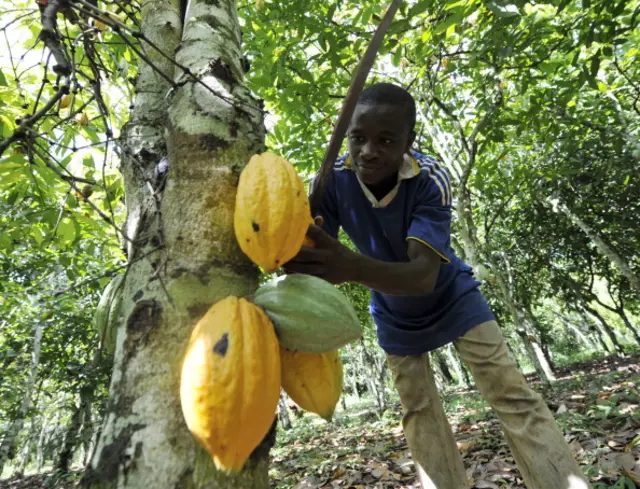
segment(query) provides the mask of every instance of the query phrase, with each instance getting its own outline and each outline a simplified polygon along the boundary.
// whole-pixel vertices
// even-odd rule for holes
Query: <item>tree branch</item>
[[[14,131],[12,135],[0,142],[0,157],[8,147],[11,144],[26,137],[28,130],[41,118],[65,95],[69,93],[69,87],[66,85],[62,85],[58,90],[54,96],[37,112],[31,116],[23,120],[18,128]]]
[[[53,70],[57,75],[64,76],[68,76],[71,72],[71,66],[60,44],[59,37],[57,31],[57,24],[56,17],[60,8],[66,6],[66,0],[50,0],[48,4],[45,8],[42,15],[42,23],[43,27],[40,33],[40,38],[51,52],[56,60],[57,65],[54,65]]]

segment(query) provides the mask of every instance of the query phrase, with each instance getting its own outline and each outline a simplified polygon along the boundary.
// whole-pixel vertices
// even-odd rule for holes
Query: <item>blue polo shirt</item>
[[[408,262],[407,240],[414,239],[433,249],[443,259],[434,292],[421,296],[393,296],[371,290],[370,312],[376,325],[379,344],[386,352],[396,355],[412,355],[428,352],[455,340],[480,323],[495,319],[479,288],[480,283],[474,277],[471,268],[456,256],[450,245],[452,199],[449,177],[443,167],[434,158],[412,151],[405,158],[399,171],[397,186],[379,202],[351,169],[351,159],[348,154],[338,159],[324,193],[321,206],[313,212],[324,216],[324,230],[337,239],[339,227],[343,228],[359,252],[372,258],[388,262]]]

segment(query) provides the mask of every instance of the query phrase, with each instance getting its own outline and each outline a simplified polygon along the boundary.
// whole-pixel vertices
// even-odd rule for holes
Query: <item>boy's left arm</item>
[[[310,225],[307,235],[315,242],[315,248],[303,247],[297,256],[283,267],[289,273],[301,273],[317,276],[335,284],[351,281],[356,282],[382,293],[390,295],[417,296],[429,293],[434,290],[442,260],[441,256],[428,246],[414,239],[408,240],[408,262],[385,262],[371,258],[351,250],[329,235],[316,225]]]

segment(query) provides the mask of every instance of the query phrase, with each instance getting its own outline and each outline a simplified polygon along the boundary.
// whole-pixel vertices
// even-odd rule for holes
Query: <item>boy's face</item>
[[[362,182],[368,185],[376,185],[396,175],[403,161],[403,156],[409,149],[416,135],[410,129],[406,113],[403,107],[385,104],[357,104],[347,132],[349,152],[353,160],[354,169]]]

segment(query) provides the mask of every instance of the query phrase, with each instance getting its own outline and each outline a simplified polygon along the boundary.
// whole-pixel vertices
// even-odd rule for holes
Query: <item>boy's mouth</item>
[[[382,167],[382,164],[378,162],[365,162],[359,161],[355,163],[358,164],[356,165],[362,169],[369,170],[376,170]]]

